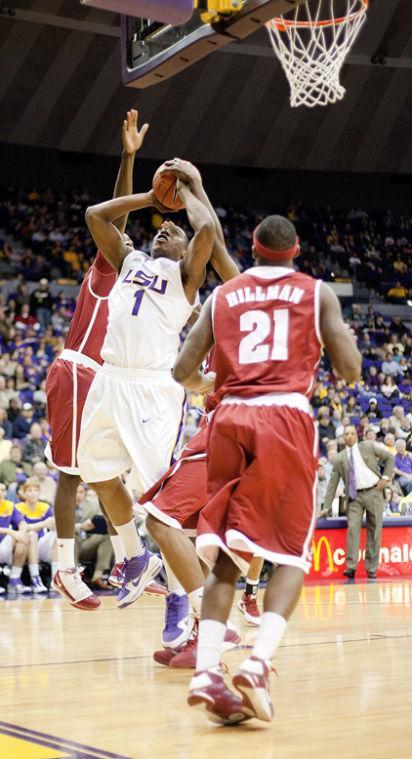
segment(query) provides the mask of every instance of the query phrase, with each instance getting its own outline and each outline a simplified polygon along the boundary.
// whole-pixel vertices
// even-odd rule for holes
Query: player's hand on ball
[[[164,215],[176,212],[172,209],[168,208],[158,201],[152,189],[150,192],[149,190],[150,200],[150,205],[155,208],[163,215]]]
[[[145,123],[139,131],[138,126],[138,111],[133,109],[127,112],[127,116],[123,123],[122,131],[123,149],[127,155],[133,155],[141,148],[146,134],[149,128],[149,124]]]
[[[182,159],[176,158],[169,161],[166,161],[164,170],[174,174],[178,178],[182,180],[189,185],[189,186],[192,191],[196,184],[202,184],[202,180],[201,175],[197,168],[191,163]]]

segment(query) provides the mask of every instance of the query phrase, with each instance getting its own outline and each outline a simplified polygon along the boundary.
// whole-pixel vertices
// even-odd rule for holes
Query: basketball
[[[170,210],[179,210],[184,208],[184,205],[180,199],[176,196],[176,178],[172,173],[168,172],[161,173],[161,170],[165,164],[162,164],[156,172],[153,178],[153,190],[157,200]]]

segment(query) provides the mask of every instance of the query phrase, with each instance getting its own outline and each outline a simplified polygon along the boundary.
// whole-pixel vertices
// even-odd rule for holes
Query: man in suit
[[[348,500],[347,520],[348,524],[347,541],[347,568],[343,574],[350,578],[354,578],[357,567],[363,514],[366,510],[367,540],[365,558],[365,566],[369,577],[374,578],[378,570],[383,516],[383,489],[392,478],[394,466],[394,457],[388,450],[372,443],[359,442],[355,427],[351,425],[346,427],[344,432],[345,448],[335,459],[325,498],[322,516],[330,513],[332,504],[339,481],[343,480],[346,496]],[[384,467],[381,475],[381,466]]]

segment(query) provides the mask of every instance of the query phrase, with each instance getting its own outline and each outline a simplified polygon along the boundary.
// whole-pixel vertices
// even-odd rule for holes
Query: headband
[[[275,250],[264,245],[257,239],[257,231],[258,227],[257,226],[253,233],[253,244],[255,251],[263,257],[268,259],[279,260],[287,259],[295,257],[299,251],[299,239],[297,236],[295,243],[291,248],[282,250]]]

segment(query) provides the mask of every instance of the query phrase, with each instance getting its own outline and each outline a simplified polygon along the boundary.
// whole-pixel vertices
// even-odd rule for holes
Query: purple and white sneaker
[[[31,594],[31,588],[23,583],[20,578],[14,578],[9,580],[7,588],[7,592],[8,596]]]
[[[48,593],[48,589],[47,588],[43,583],[39,575],[32,578],[32,590],[34,594],[39,594]]]
[[[147,584],[156,577],[162,567],[162,563],[160,558],[146,549],[141,556],[132,557],[131,559],[125,559],[123,573],[123,584],[117,596],[117,607],[124,608],[128,606],[138,599],[143,592]]]
[[[193,625],[193,619],[190,614],[189,601],[187,595],[180,596],[175,593],[170,593],[166,599],[165,624],[162,634],[162,643],[165,648],[176,648],[186,642],[190,636]]]

